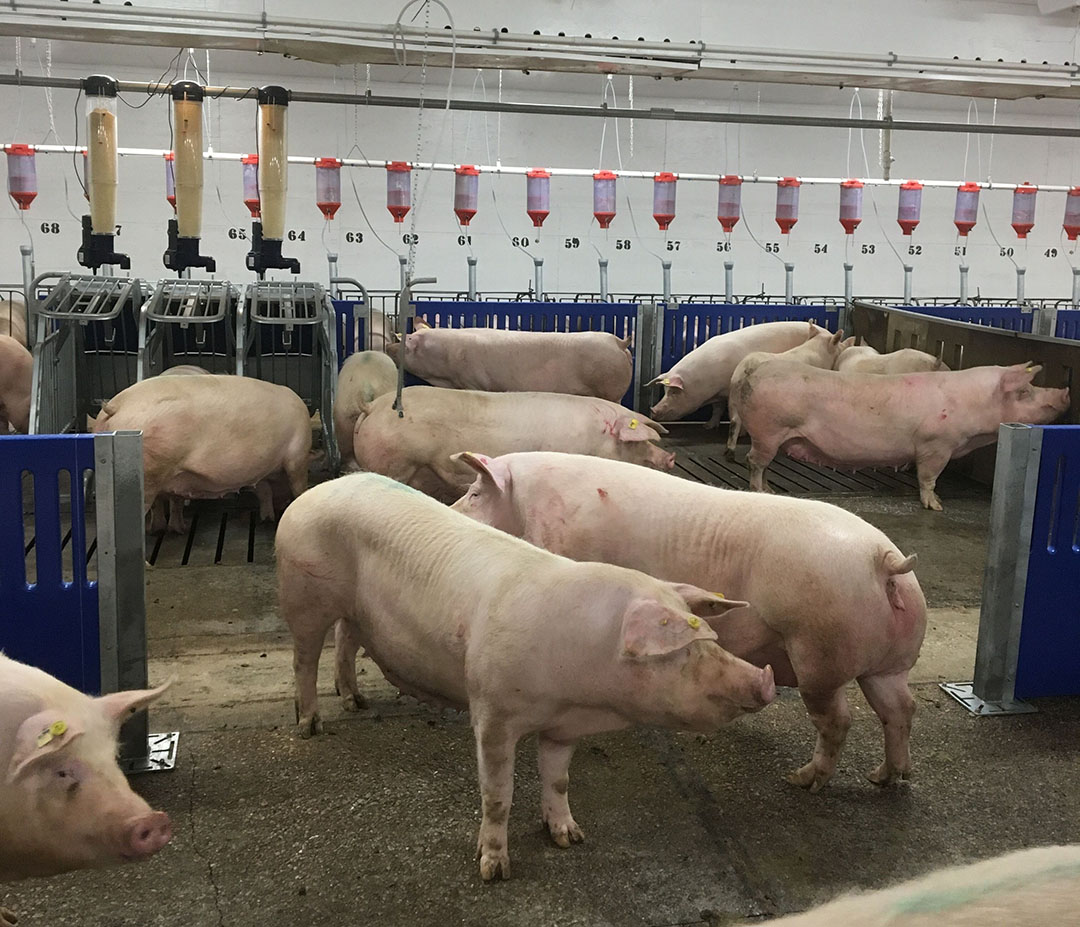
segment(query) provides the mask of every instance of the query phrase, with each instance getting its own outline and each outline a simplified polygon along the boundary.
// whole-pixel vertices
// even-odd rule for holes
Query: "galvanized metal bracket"
[[[1037,713],[1038,709],[1029,703],[1020,700],[1002,701],[989,701],[982,699],[973,692],[973,683],[940,683],[939,688],[977,716],[992,716]]]
[[[175,768],[178,752],[179,732],[148,734],[145,756],[135,758],[121,758],[120,765],[123,772],[128,776],[145,773],[169,771]]]

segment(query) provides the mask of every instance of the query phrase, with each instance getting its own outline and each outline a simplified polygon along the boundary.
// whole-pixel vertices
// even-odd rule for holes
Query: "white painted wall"
[[[845,239],[837,219],[837,189],[803,186],[801,220],[776,258],[754,243],[783,242],[772,219],[775,195],[772,185],[745,184],[742,192],[746,221],[738,224],[728,254],[717,253],[716,184],[680,183],[677,217],[666,239],[651,218],[651,182],[620,180],[618,216],[608,233],[592,222],[589,179],[552,178],[552,215],[535,231],[525,213],[525,178],[482,176],[480,208],[470,232],[482,290],[527,290],[532,278],[532,260],[512,245],[507,235],[528,237],[530,253],[544,258],[547,290],[595,291],[597,252],[609,258],[613,292],[659,291],[660,255],[671,258],[676,293],[722,291],[724,258],[735,260],[736,292],[783,293],[783,259],[796,262],[796,294],[842,294]],[[1073,57],[1076,15],[1039,17],[1035,4],[932,0],[916,4],[852,3],[844,16],[823,2],[782,5],[797,14],[724,19],[734,5],[684,1],[673,6],[698,9],[703,35],[680,22],[687,39],[722,35],[724,43],[838,49],[877,36],[874,49],[945,55],[955,38],[957,55],[1008,51],[1013,58]],[[351,176],[375,231],[397,252],[405,252],[401,232],[416,230],[416,273],[439,276],[439,289],[465,289],[467,247],[459,246],[450,174],[414,175],[414,197],[423,194],[413,225],[395,226],[385,208],[385,176],[382,170],[344,171],[343,206],[334,222],[324,223],[314,204],[314,168],[291,167],[288,228],[303,232],[306,240],[286,243],[285,253],[302,260],[302,279],[326,279],[326,249],[340,253],[340,271],[378,289],[396,286],[399,262],[365,223],[347,178]],[[624,168],[834,176],[867,174],[857,132],[853,138],[848,171],[848,131],[639,122],[618,127]],[[592,119],[497,117],[452,113],[440,138],[443,114],[428,110],[423,119],[420,156],[424,160],[597,168],[602,124]],[[912,241],[922,252],[911,256],[895,222],[896,190],[867,188],[864,222],[849,245],[858,295],[900,295],[903,272],[889,242],[915,267],[915,296],[954,295],[958,288],[952,191],[925,190],[922,224]],[[971,141],[965,174],[965,136],[897,133],[893,140],[893,177],[1079,183],[1075,141],[1001,137]],[[983,191],[985,210],[966,247],[973,294],[1008,296],[1015,290],[1014,264],[1000,249],[1013,248],[1015,261],[1028,268],[1028,296],[1068,297],[1072,278],[1061,227],[1064,194],[1040,194],[1035,230],[1025,246],[1009,228],[1010,192]],[[75,270],[83,201],[69,156],[38,155],[39,197],[22,217],[12,206],[0,207],[0,281],[19,278],[18,246],[32,233],[39,270]],[[417,152],[417,113],[406,110],[296,104],[289,111],[292,154],[345,156],[357,144],[373,159],[415,159]],[[636,80],[635,105],[847,115],[851,90]],[[164,198],[164,166],[158,158],[130,158],[121,162],[118,246],[132,256],[134,274],[153,280],[167,273],[160,261],[170,209]],[[218,276],[245,283],[246,242],[229,238],[229,229],[251,230],[236,162],[208,165],[203,250],[218,259]],[[212,52],[212,84],[255,85],[276,82],[297,89],[352,90],[354,70],[252,55]],[[70,77],[103,71],[121,79],[156,79],[173,56],[165,50],[120,49],[54,42],[52,73]],[[505,74],[503,99],[598,104],[605,80],[600,76]],[[0,86],[0,141],[53,142],[43,90]],[[208,102],[212,145],[219,151],[254,151],[255,104],[225,100]],[[167,100],[153,99],[140,109],[119,107],[120,145],[170,148]],[[997,120],[1077,126],[1078,110],[1072,103],[1023,101],[998,105]],[[897,119],[965,119],[966,99],[897,93],[894,110]],[[552,28],[557,17],[576,16],[579,29],[598,28],[581,7],[615,10],[615,4],[533,3],[537,24],[503,16],[511,29]],[[376,93],[416,93],[419,69],[375,68],[371,88]],[[64,143],[73,142],[73,92],[53,91],[55,128]],[[457,21],[498,25],[501,6],[473,1]],[[36,74],[45,44],[21,40],[23,69]],[[629,2],[619,27],[633,27],[654,4]],[[865,133],[870,176],[879,176],[877,133]],[[618,169],[613,123],[609,123],[602,166]],[[14,39],[0,39],[0,71],[13,69]],[[472,95],[475,72],[457,73],[454,95]],[[429,72],[427,94],[443,95],[447,73]],[[365,17],[382,8],[392,21],[398,4],[369,3]],[[626,103],[628,80],[618,76],[613,83],[620,104]],[[876,91],[862,91],[864,113],[874,115]],[[497,96],[498,73],[486,72],[488,98]],[[979,101],[979,117],[989,122],[993,103]],[[346,231],[363,233],[362,244],[346,242]],[[59,223],[60,234],[43,234],[42,224]],[[566,238],[578,238],[579,248],[565,249]],[[80,104],[79,136],[86,135]]]

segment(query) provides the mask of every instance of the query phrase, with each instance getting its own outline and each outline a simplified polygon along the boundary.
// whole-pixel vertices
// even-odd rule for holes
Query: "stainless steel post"
[[[912,298],[912,281],[913,265],[903,264],[904,274],[904,292],[903,299],[905,305],[910,305]]]
[[[731,261],[724,261],[725,279],[724,289],[725,295],[725,302],[729,304],[733,303],[734,299],[733,290],[733,271],[734,263]]]
[[[534,298],[539,301],[543,301],[544,292],[543,289],[543,258],[538,257],[534,257]]]
[[[1080,268],[1073,267],[1072,272],[1073,277],[1072,288],[1072,308],[1080,308]]]
[[[474,256],[467,256],[468,270],[468,298],[474,302],[477,298],[477,258]]]
[[[327,254],[328,270],[329,268],[328,282],[331,298],[336,299],[340,298],[340,290],[335,287],[334,281],[338,276],[338,254],[329,252]]]
[[[846,262],[843,264],[844,274],[844,304],[838,318],[838,329],[843,330],[850,331],[851,327],[852,293],[853,295],[853,264]]]
[[[1018,306],[1023,306],[1025,299],[1025,282],[1026,268],[1016,267],[1016,300]]]
[[[608,302],[608,260],[604,258],[599,259],[600,285],[600,298],[602,302]]]
[[[32,321],[32,308],[37,301],[33,290],[32,282],[35,276],[33,249],[32,245],[21,245],[20,247],[26,320],[26,334],[28,346],[33,347],[36,335]]]
[[[968,275],[969,267],[966,265],[960,265],[960,305],[968,305]]]
[[[671,272],[672,262],[669,260],[662,260],[663,288],[663,302],[666,308],[671,302]]]
[[[785,262],[784,266],[785,272],[785,299],[788,304],[793,303],[793,285],[794,263],[790,262]]]
[[[408,259],[406,255],[399,255],[399,289],[406,287],[407,277],[407,271]]]

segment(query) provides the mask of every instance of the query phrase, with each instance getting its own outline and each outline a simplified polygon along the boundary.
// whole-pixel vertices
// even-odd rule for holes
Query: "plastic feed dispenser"
[[[958,187],[954,214],[954,222],[960,236],[966,237],[976,224],[978,209],[980,188],[978,184],[973,182],[965,182]]]
[[[724,175],[719,180],[719,185],[717,217],[725,233],[731,233],[740,218],[741,210],[741,197],[742,179],[737,175]]]
[[[32,201],[36,198],[38,192],[34,149],[28,144],[11,144],[4,147],[7,158],[8,182],[8,193],[17,204],[20,210],[28,210]]]
[[[395,223],[402,223],[411,207],[411,167],[407,162],[399,161],[392,161],[387,164],[387,208],[393,217]]]
[[[1026,239],[1034,224],[1037,194],[1038,187],[1025,181],[1014,189],[1011,224],[1019,239]]]
[[[1080,186],[1076,186],[1067,191],[1063,227],[1070,241],[1076,241],[1080,230]]]
[[[847,235],[853,235],[855,230],[862,220],[862,204],[864,184],[855,178],[841,182],[839,210],[839,220]]]
[[[541,227],[550,210],[550,173],[543,169],[532,169],[527,172],[527,213],[532,220],[534,227]]]
[[[467,228],[477,211],[478,199],[479,169],[472,165],[461,165],[455,169],[454,210],[460,224]]]
[[[616,183],[617,175],[610,171],[600,171],[593,174],[593,214],[602,229],[608,229],[616,213]]]
[[[782,233],[787,235],[798,221],[799,197],[799,190],[801,183],[796,177],[784,177],[777,182],[777,191],[775,219]]]
[[[901,184],[899,193],[897,219],[904,235],[910,236],[921,220],[921,204],[923,185],[919,182],[912,179]]]
[[[243,202],[248,209],[252,218],[256,219],[260,217],[260,202],[258,184],[258,154],[248,154],[241,159],[243,172]]]
[[[341,161],[332,157],[315,159],[316,181],[316,205],[326,220],[332,220],[341,205]]]
[[[675,217],[676,191],[676,175],[669,172],[662,172],[654,175],[653,206],[653,216],[657,223],[660,230],[666,231]]]

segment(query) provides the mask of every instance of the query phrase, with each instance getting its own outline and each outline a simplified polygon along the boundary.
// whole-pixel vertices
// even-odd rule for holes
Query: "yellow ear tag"
[[[1026,368],[1027,372],[1032,372],[1033,368],[1029,366],[1029,367]]]
[[[47,728],[38,735],[36,742],[37,748],[42,748],[52,741],[54,738],[50,730]]]
[[[671,382],[669,378],[665,378],[661,381],[662,385],[669,386]]]
[[[62,720],[57,720],[50,726],[49,731],[54,737],[62,736],[67,730],[66,722]]]
[[[630,420],[629,425],[630,429],[636,429],[638,425],[638,420],[635,418]]]
[[[663,626],[667,624],[669,619],[665,618],[661,620],[660,624]]]
[[[720,593],[713,593],[714,596],[720,599],[724,599],[725,598],[724,594]]]
[[[700,626],[701,622],[699,618],[695,616],[688,616],[686,619],[687,623],[692,629],[697,630]]]

